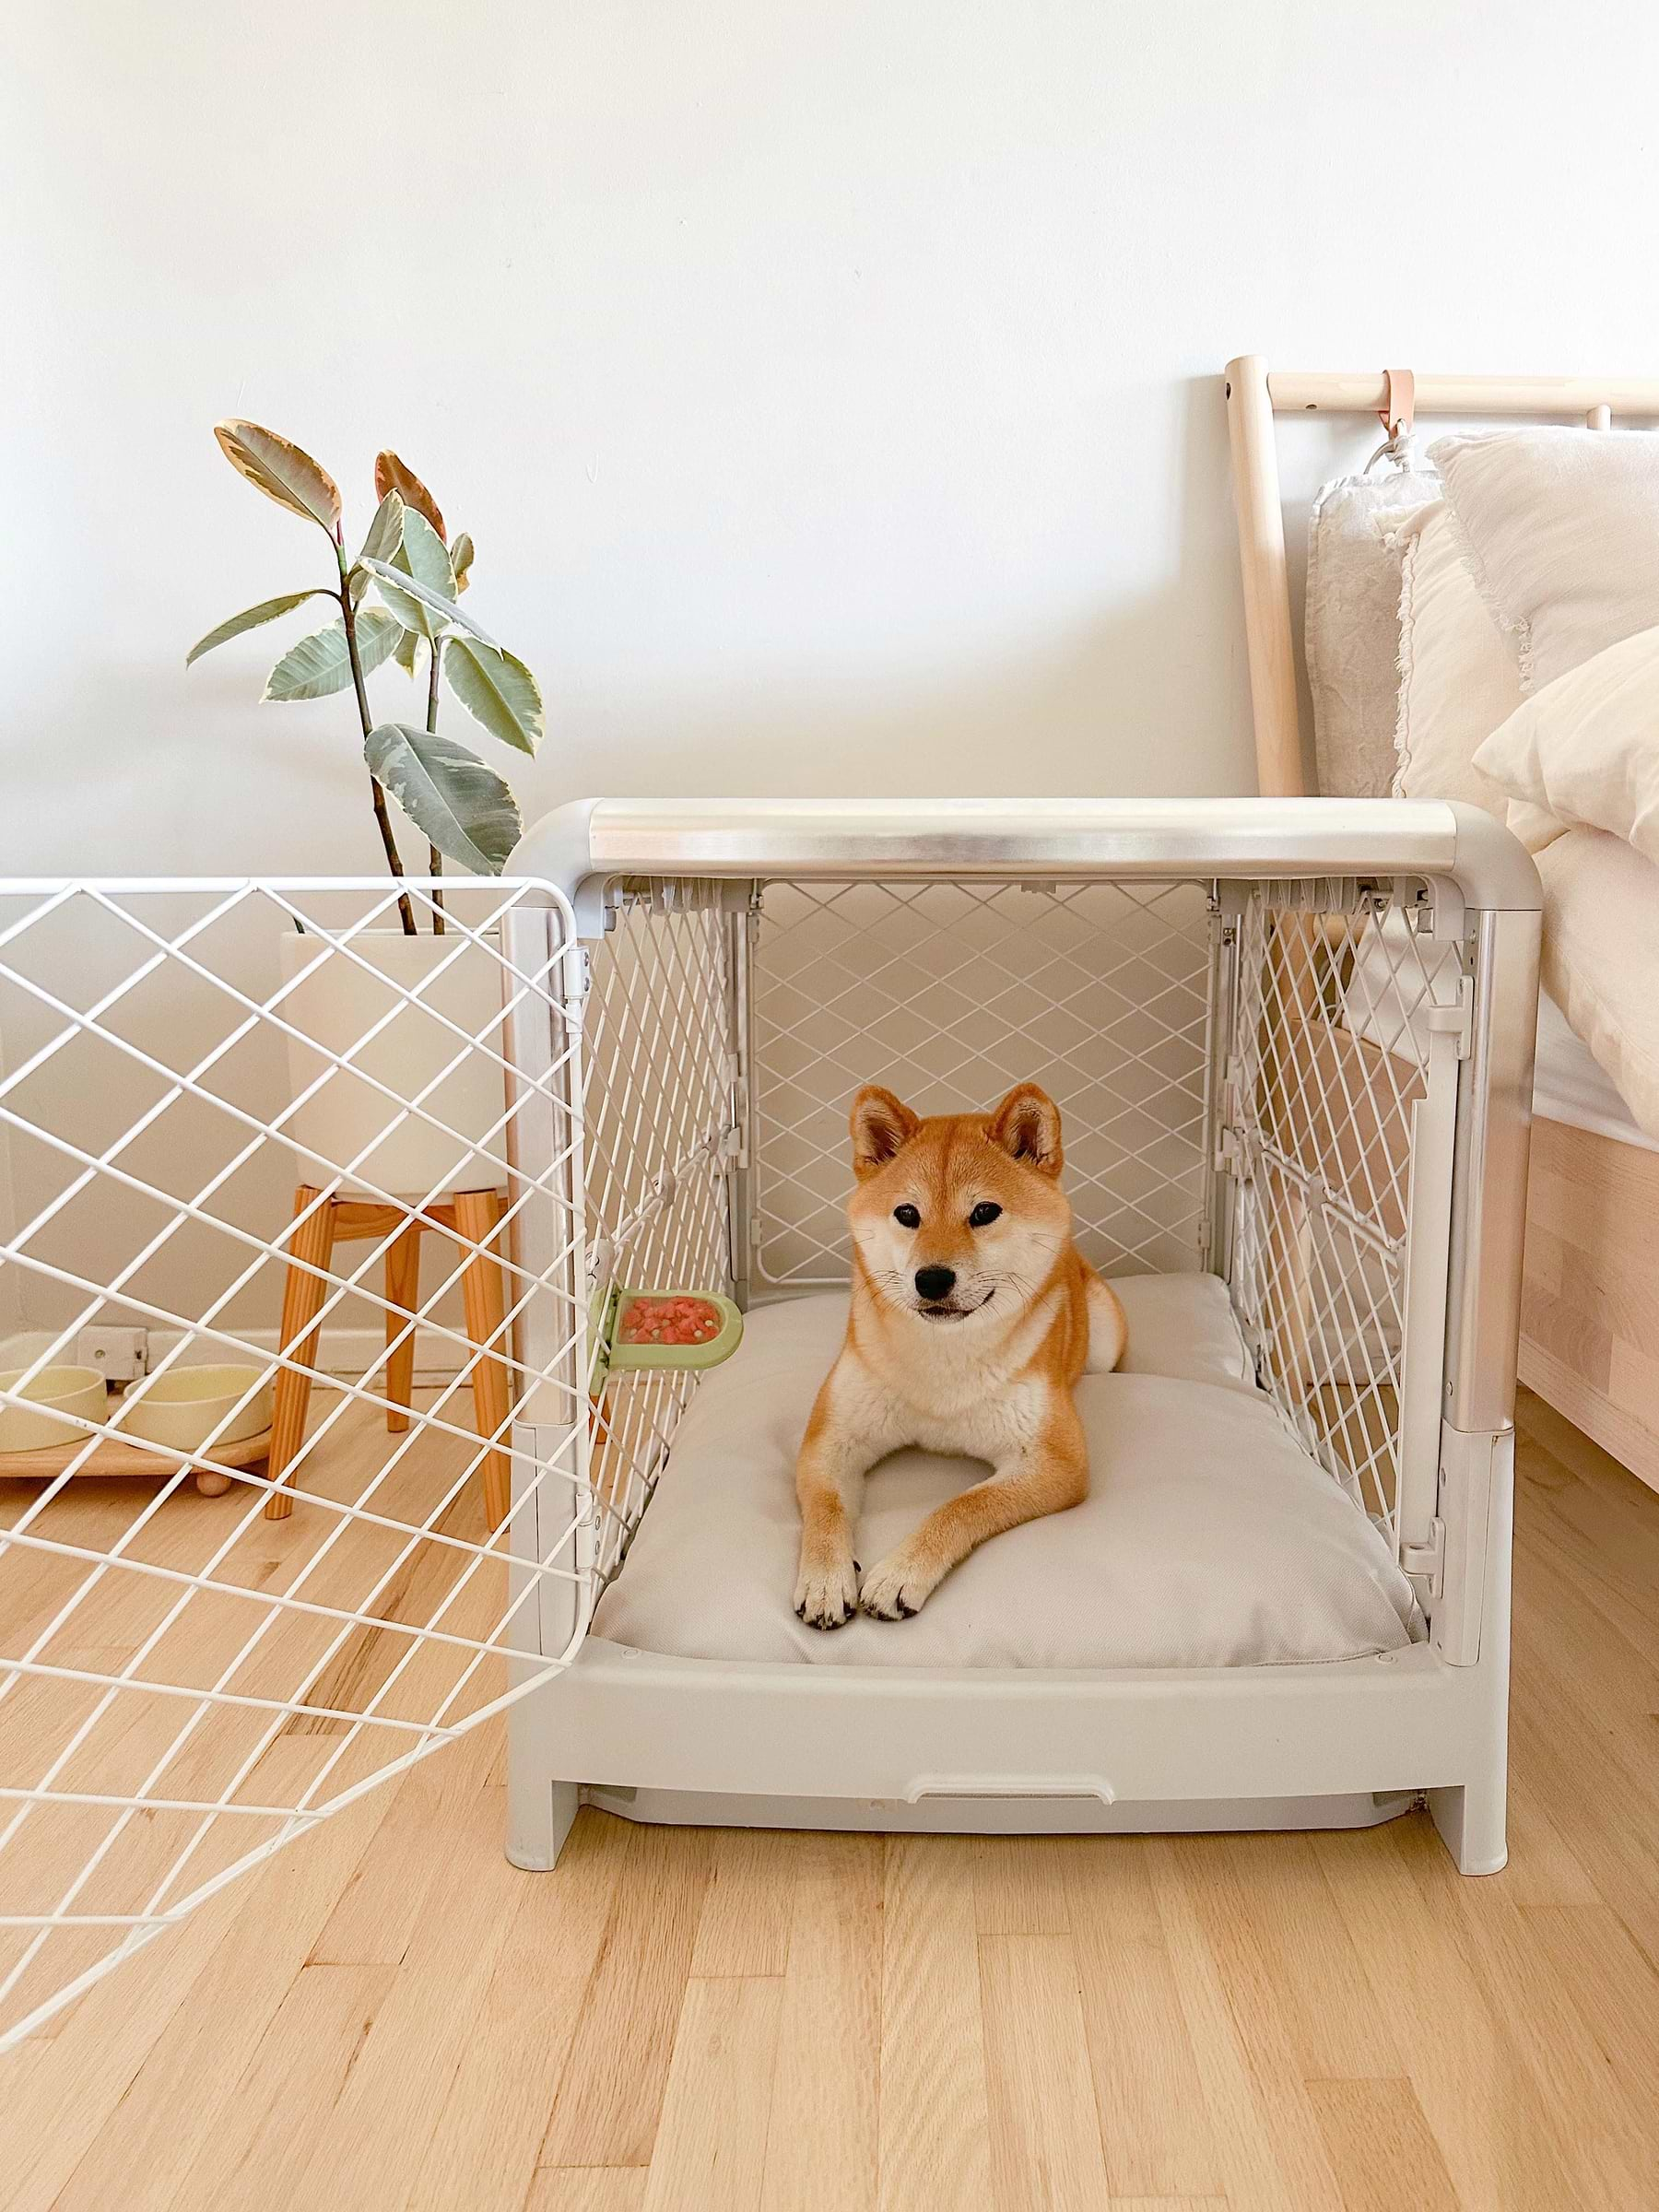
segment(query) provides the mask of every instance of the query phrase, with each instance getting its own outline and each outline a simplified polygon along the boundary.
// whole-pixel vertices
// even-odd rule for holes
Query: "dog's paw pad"
[[[827,1569],[803,1570],[794,1596],[794,1610],[806,1625],[818,1630],[830,1630],[844,1626],[857,1609],[856,1584],[852,1569],[837,1565]]]
[[[919,1612],[930,1593],[928,1587],[902,1559],[879,1564],[864,1582],[858,1600],[861,1610],[874,1618],[895,1620],[911,1618]]]

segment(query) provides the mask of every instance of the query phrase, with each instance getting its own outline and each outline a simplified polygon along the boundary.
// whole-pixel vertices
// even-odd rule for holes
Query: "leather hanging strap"
[[[1409,370],[1388,369],[1384,371],[1386,391],[1384,409],[1379,411],[1378,418],[1390,440],[1408,434],[1413,429],[1415,410],[1415,376]]]

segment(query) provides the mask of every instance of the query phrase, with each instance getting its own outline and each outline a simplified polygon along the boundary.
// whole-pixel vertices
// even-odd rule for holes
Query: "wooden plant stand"
[[[511,1408],[502,1266],[488,1250],[500,1232],[506,1194],[493,1189],[462,1192],[411,1215],[389,1205],[335,1196],[324,1202],[319,1187],[300,1184],[295,1194],[293,1224],[285,1241],[291,1261],[285,1285],[280,1336],[284,1357],[296,1364],[278,1370],[268,1456],[270,1480],[280,1485],[303,1442],[320,1332],[318,1316],[331,1286],[325,1277],[335,1243],[392,1237],[385,1257],[386,1330],[388,1345],[405,1330],[418,1306],[420,1238],[429,1230],[457,1239],[473,1250],[461,1279],[466,1332],[476,1350],[471,1372],[476,1420],[480,1435],[499,1438]],[[414,1332],[409,1329],[386,1362],[387,1430],[406,1430],[414,1372]],[[492,1531],[506,1519],[511,1504],[511,1461],[506,1449],[490,1450],[482,1465],[486,1517]],[[285,1519],[292,1512],[292,1493],[274,1487],[265,1511],[268,1520]]]

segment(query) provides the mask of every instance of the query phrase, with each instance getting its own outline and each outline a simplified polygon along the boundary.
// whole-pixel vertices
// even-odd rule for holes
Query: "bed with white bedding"
[[[1264,791],[1374,792],[1470,800],[1499,815],[1535,854],[1546,895],[1521,1378],[1650,1484],[1659,1488],[1659,435],[1608,426],[1659,418],[1659,381],[1278,373],[1253,356],[1230,364],[1227,381],[1259,769]],[[1390,447],[1359,476],[1322,491],[1312,517],[1305,631],[1293,626],[1279,496],[1275,413],[1365,415],[1392,407]],[[1350,982],[1346,1019],[1376,1043],[1399,1009],[1370,1004],[1358,972]],[[1398,569],[1398,620],[1357,640],[1355,608],[1387,606],[1386,575]],[[1423,446],[1412,439],[1413,413],[1488,423]],[[1305,749],[1297,688],[1304,644],[1315,710],[1314,747]],[[1305,778],[1305,750],[1318,753],[1322,782]],[[1528,418],[1528,427],[1493,430],[1491,418]]]

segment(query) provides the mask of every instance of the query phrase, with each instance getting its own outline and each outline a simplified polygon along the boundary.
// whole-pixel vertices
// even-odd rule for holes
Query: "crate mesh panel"
[[[1062,1108],[1068,1190],[1084,1254],[1106,1274],[1179,1270],[1200,1265],[1208,1030],[1209,900],[1202,885],[928,883],[768,884],[763,893],[754,962],[758,1266],[764,1282],[797,1288],[846,1281],[851,1261],[843,1211],[852,1179],[847,1115],[858,1088],[878,1081],[924,1114],[988,1109],[1018,1081],[1038,1081]]]
[[[509,1694],[506,1653],[536,1648],[531,1612],[547,1583],[580,1582],[571,1537],[581,1466],[579,1237],[570,1198],[580,1068],[562,1007],[559,922],[540,890],[512,884],[446,883],[447,931],[409,956],[386,883],[0,887],[0,1422],[45,1424],[0,1453],[0,2040],[28,2032],[87,1983],[279,1845],[497,1709]],[[131,1325],[147,1331],[149,1372],[79,1411],[45,1399],[88,1328]],[[168,1392],[204,1365],[233,1368],[205,1431],[155,1441],[139,1435]],[[493,1526],[485,1491],[505,1492],[512,1420],[534,1388],[541,1435],[565,1438],[546,1462],[514,1461],[512,1518]],[[544,1039],[539,1075],[507,1079],[508,1023]],[[514,1260],[517,1230],[538,1208],[549,1265],[532,1277]],[[270,1476],[272,1401],[296,1443],[277,1495]],[[512,1333],[535,1300],[541,1365],[520,1366]],[[514,1171],[515,1126],[537,1114],[542,1155]],[[436,888],[411,882],[407,898],[429,933]],[[514,1672],[518,1692],[561,1663],[558,1653]]]
[[[1461,968],[1456,949],[1428,932],[1432,912],[1408,884],[1396,902],[1386,887],[1364,892],[1347,883],[1267,885],[1250,897],[1238,927],[1236,1064],[1227,1107],[1238,1181],[1232,1270],[1235,1304],[1257,1345],[1260,1378],[1305,1443],[1372,1514],[1396,1535],[1402,1447],[1401,1419],[1416,1112],[1429,1097],[1431,1008],[1457,1004]],[[1450,1190],[1421,1195],[1428,1209],[1449,1206]]]
[[[729,925],[714,887],[663,882],[624,894],[595,952],[587,1018],[587,1162],[589,1262],[595,1290],[731,1290],[725,1141],[735,1124]],[[614,1375],[594,1415],[594,1481],[601,1509],[599,1574],[610,1577],[646,1504],[697,1376],[665,1371]]]

